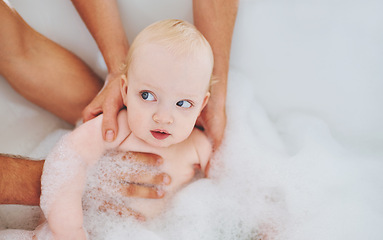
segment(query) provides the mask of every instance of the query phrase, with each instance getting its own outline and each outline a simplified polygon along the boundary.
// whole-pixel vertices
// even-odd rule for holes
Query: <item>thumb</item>
[[[110,107],[104,109],[104,111],[102,123],[102,127],[103,137],[105,141],[110,142],[114,141],[117,135],[118,131],[118,127],[117,116],[120,109],[118,107],[114,106],[110,106]]]

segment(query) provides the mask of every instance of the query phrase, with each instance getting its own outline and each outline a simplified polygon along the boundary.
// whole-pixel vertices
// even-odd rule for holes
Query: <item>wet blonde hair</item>
[[[123,69],[123,73],[126,75],[137,49],[141,46],[147,43],[157,43],[163,46],[172,53],[177,56],[181,55],[192,56],[198,52],[205,51],[211,62],[212,68],[214,64],[214,59],[212,50],[209,43],[201,33],[197,30],[195,26],[185,21],[174,19],[169,19],[167,20],[161,20],[150,25],[141,31],[134,40],[130,47]],[[210,82],[210,87],[213,78],[211,75]]]

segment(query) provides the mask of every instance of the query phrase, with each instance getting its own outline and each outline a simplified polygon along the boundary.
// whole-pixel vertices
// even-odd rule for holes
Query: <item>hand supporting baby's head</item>
[[[192,25],[186,22],[178,20],[165,20],[154,23],[143,30],[136,38],[130,48],[127,59],[126,70],[121,82],[121,89],[124,102],[128,110],[128,123],[131,130],[136,136],[152,146],[165,147],[184,141],[189,136],[193,129],[197,118],[210,97],[209,89],[211,82],[213,66],[213,55],[210,45],[200,32]]]

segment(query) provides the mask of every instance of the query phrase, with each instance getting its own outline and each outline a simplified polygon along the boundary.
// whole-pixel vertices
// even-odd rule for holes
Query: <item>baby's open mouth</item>
[[[157,130],[151,130],[151,134],[154,135],[152,136],[159,140],[162,140],[167,138],[167,137],[171,135],[171,133],[170,135],[167,131],[163,130],[159,130],[155,129]]]

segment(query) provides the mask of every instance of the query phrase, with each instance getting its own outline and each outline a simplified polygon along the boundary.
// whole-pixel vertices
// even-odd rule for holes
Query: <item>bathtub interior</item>
[[[109,216],[87,216],[86,224],[97,234],[97,239],[227,239],[252,239],[264,231],[278,239],[382,239],[383,170],[383,96],[379,93],[383,87],[382,48],[383,32],[383,17],[380,13],[383,3],[379,1],[311,0],[282,1],[242,0],[240,5],[233,42],[227,104],[228,126],[221,149],[215,154],[211,178],[193,182],[177,194],[164,215],[150,222],[139,224],[130,219],[119,220]],[[72,127],[51,114],[23,99],[1,77],[0,86],[0,109],[2,117],[0,144],[0,152],[30,156],[37,158],[44,157],[57,140]],[[96,46],[69,1],[36,1],[14,0],[12,4],[34,28],[78,54],[101,76],[105,75],[105,68],[100,59]],[[124,15],[124,22],[140,22],[137,26],[126,26],[129,39],[133,38],[140,29],[155,20],[170,17],[191,20],[189,0],[177,6],[179,16],[173,15],[174,8],[161,15],[154,10],[161,6],[150,5],[150,1],[118,1],[122,8],[127,9],[130,3],[138,10]],[[32,229],[36,226],[39,213],[38,207],[0,206],[0,229]],[[2,231],[10,236],[10,231]],[[168,0],[164,4],[172,3]]]

